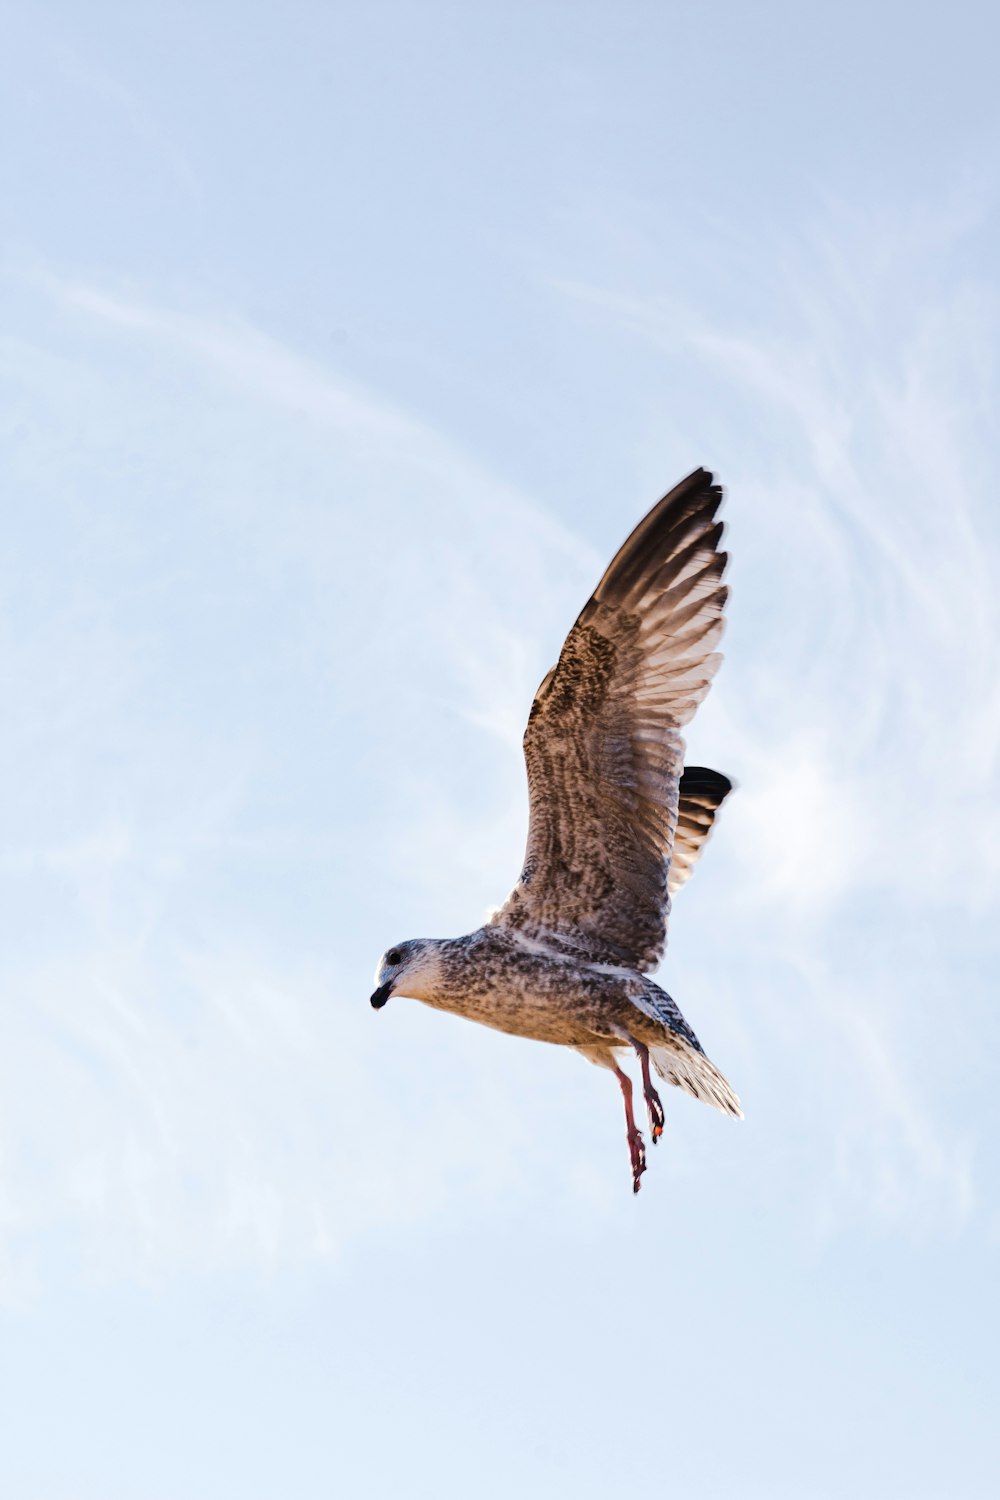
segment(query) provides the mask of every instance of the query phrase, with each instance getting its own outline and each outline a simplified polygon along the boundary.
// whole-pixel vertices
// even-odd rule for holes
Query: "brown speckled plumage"
[[[704,697],[721,658],[714,650],[723,629],[725,553],[718,550],[723,529],[716,519],[722,492],[705,470],[697,470],[660,501],[623,544],[567,637],[558,662],[541,684],[530,713],[524,741],[531,816],[524,865],[514,890],[485,927],[457,940],[413,940],[388,951],[379,966],[374,1006],[400,992],[507,1032],[578,1049],[592,1061],[615,1071],[624,1092],[635,1190],[646,1162],[632,1114],[630,1082],[616,1061],[623,1048],[639,1056],[654,1142],[662,1132],[663,1110],[650,1078],[650,1060],[661,1076],[731,1114],[740,1115],[738,1099],[710,1061],[671,997],[646,977],[663,957],[671,896],[687,879],[731,784],[718,772],[683,767],[684,743],[680,732]]]

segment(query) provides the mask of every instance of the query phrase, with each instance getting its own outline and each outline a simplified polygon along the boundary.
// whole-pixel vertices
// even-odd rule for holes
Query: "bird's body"
[[[615,1072],[624,1093],[634,1190],[646,1165],[642,1141],[633,1118],[631,1083],[617,1061],[624,1049],[636,1052],[654,1141],[663,1133],[663,1109],[649,1070],[730,1114],[740,1115],[738,1098],[707,1056],[672,998],[647,976],[663,955],[671,894],[686,880],[731,783],[717,772],[684,766],[680,730],[706,692],[720,658],[712,649],[722,630],[725,554],[717,550],[722,529],[715,519],[722,491],[699,469],[660,501],[622,546],[567,638],[559,660],[536,694],[525,737],[531,811],[525,866],[508,900],[483,928],[458,939],[411,940],[385,952],[371,1004],[378,1009],[399,992],[510,1034],[570,1047]]]
[[[406,987],[432,1007],[458,1014],[509,1034],[577,1048],[621,1045],[621,1027],[639,1028],[643,1018],[634,1001],[658,990],[646,977],[619,966],[587,964],[563,954],[547,951],[540,945],[497,927],[486,926],[462,937],[433,944],[433,973],[425,987],[419,979]],[[679,1025],[688,1030],[678,1012]]]

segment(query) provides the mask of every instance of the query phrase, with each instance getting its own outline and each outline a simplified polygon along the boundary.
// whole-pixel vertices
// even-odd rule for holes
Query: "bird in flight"
[[[531,807],[524,865],[512,893],[481,929],[454,939],[413,939],[390,946],[379,962],[371,1005],[380,1010],[393,995],[404,995],[511,1034],[574,1048],[590,1061],[615,1073],[623,1095],[634,1193],[646,1166],[643,1138],[634,1117],[632,1083],[620,1062],[631,1050],[637,1057],[653,1144],[663,1133],[664,1111],[652,1073],[726,1113],[743,1118],[738,1098],[709,1058],[672,997],[648,977],[662,959],[672,896],[690,875],[731,783],[719,772],[684,765],[683,728],[705,696],[722,657],[715,650],[723,629],[726,553],[720,550],[722,489],[700,468],[663,497],[625,540],[577,619],[532,705],[523,742]]]

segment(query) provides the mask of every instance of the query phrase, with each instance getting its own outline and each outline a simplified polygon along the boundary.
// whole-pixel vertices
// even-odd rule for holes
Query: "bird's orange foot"
[[[650,1088],[645,1097],[652,1141],[655,1146],[664,1132],[665,1116],[661,1100],[655,1089]]]
[[[632,1044],[640,1060],[642,1073],[644,1101],[645,1100],[653,1144],[657,1144],[664,1128],[665,1116],[661,1100],[652,1082],[649,1049],[636,1039],[632,1039]]]

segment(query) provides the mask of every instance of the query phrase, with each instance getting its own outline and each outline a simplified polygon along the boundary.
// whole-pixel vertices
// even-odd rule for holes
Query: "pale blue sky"
[[[1000,26],[987,6],[160,4],[5,6],[0,64],[0,467],[5,525],[0,565],[0,1492],[17,1500],[182,1500],[655,1495],[758,1500],[981,1500],[998,1487],[997,901],[1000,894],[997,391]],[[691,755],[741,784],[675,914],[663,979],[745,1102],[740,1126],[670,1091],[666,1139],[633,1201],[617,1089],[574,1056],[502,1037],[400,1001],[375,1017],[367,1003],[376,958],[393,940],[469,930],[516,878],[527,820],[519,739],[533,692],[610,553],[658,494],[699,463],[727,484],[733,592],[724,668],[689,737]]]

